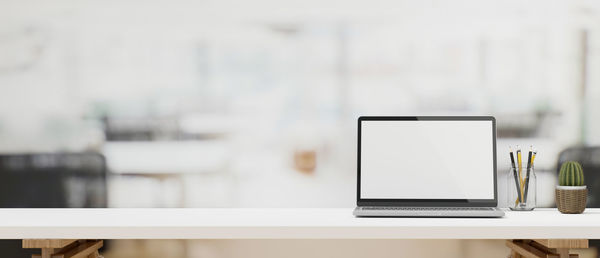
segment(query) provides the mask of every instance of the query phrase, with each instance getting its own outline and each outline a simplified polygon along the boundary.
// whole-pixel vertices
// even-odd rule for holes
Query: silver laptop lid
[[[358,118],[358,128],[357,205],[362,206],[433,206],[437,207],[478,206],[496,207],[497,203],[496,158],[496,139],[495,120],[492,116],[476,117],[363,117]]]

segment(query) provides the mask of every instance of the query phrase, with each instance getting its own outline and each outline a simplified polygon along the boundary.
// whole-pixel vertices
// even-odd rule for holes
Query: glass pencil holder
[[[537,187],[537,179],[534,166],[528,169],[524,166],[519,171],[519,168],[514,169],[510,168],[507,174],[507,194],[508,208],[517,211],[531,211],[536,207],[537,195],[536,197]]]

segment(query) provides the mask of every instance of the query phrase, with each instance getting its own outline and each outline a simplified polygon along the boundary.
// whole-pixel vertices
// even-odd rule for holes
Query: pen
[[[509,145],[509,151],[511,162],[512,171],[513,173],[516,186],[517,194],[518,192],[517,199],[517,203],[521,201],[521,194],[520,185],[520,181],[518,177],[515,162],[513,152],[511,147]]]
[[[530,174],[531,169],[533,165],[533,162],[537,153],[537,151],[533,152],[533,157],[532,155],[532,151],[533,147],[531,145],[530,147],[530,152],[529,150],[527,169],[526,176],[525,180],[524,185],[523,202],[525,203],[527,202],[528,190],[528,186]]]

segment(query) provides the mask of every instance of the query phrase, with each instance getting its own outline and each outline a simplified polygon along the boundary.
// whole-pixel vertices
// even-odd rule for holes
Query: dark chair
[[[107,173],[105,158],[100,153],[86,152],[84,153],[50,153],[28,154],[8,154],[0,155],[0,208],[102,208],[107,207],[107,191],[106,187]],[[22,250],[20,240],[5,240],[0,242],[0,252],[7,257],[30,257],[36,250]]]

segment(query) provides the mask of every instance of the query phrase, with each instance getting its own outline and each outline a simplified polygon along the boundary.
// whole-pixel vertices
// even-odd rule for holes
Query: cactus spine
[[[559,176],[559,186],[584,186],[584,178],[582,166],[578,162],[572,161],[567,162],[563,163],[560,169]]]

